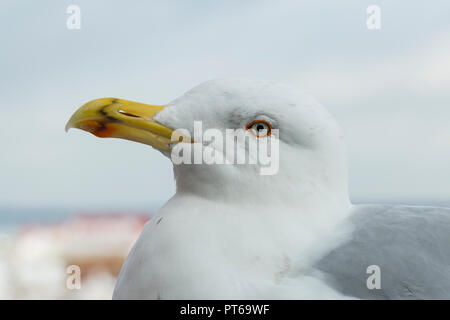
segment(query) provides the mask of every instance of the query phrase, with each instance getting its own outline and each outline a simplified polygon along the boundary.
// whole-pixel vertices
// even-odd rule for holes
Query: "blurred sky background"
[[[333,113],[343,128],[346,136],[350,171],[350,194],[353,202],[391,202],[417,204],[450,205],[450,1],[375,1],[300,1],[138,1],[46,0],[34,1],[2,0],[0,4],[0,120],[0,208],[157,209],[175,192],[170,161],[148,146],[116,139],[100,140],[79,129],[64,133],[65,123],[78,107],[91,99],[110,96],[154,104],[165,104],[199,83],[212,78],[229,77],[261,78],[294,84],[313,95]],[[81,9],[81,30],[67,30],[67,6],[76,3]],[[381,30],[368,30],[366,9],[371,3],[381,7]]]

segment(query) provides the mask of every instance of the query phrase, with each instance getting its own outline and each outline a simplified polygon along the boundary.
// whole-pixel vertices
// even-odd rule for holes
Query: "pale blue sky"
[[[450,2],[446,1],[372,1],[124,1],[29,1],[3,0],[0,6],[0,88],[2,124],[0,128],[0,206],[46,207],[51,206],[153,208],[165,202],[175,191],[170,163],[157,152],[146,146],[119,140],[100,140],[80,131],[64,132],[65,122],[80,105],[94,98],[112,96],[149,103],[162,104],[170,101],[200,82],[217,77],[240,77],[261,78],[291,83],[312,94],[336,116],[346,134],[349,157],[351,198],[355,201],[386,201],[450,203]],[[366,9],[371,3],[381,6],[382,30],[372,31],[366,28]],[[68,30],[66,8],[70,3],[81,7],[81,30]]]

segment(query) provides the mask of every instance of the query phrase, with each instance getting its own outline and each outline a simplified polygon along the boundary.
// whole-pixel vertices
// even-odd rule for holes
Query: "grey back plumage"
[[[316,267],[322,272],[327,282],[331,283],[334,288],[347,295],[363,299],[450,299],[450,208],[419,207],[381,205],[360,205],[354,207],[355,213],[348,219],[353,228],[351,239],[329,253],[317,263]],[[372,275],[366,271],[371,264],[379,267],[381,279],[380,289],[369,289],[367,285],[367,279]]]

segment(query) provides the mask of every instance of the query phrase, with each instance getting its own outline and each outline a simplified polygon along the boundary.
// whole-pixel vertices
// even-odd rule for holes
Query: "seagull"
[[[348,193],[348,176],[344,137],[338,124],[327,110],[313,98],[290,86],[262,80],[236,79],[217,79],[202,83],[166,105],[151,105],[113,98],[103,98],[89,102],[76,111],[67,124],[66,129],[78,128],[103,138],[120,138],[150,145],[172,160],[177,192],[146,225],[123,265],[113,293],[113,299],[450,299],[450,208],[383,205],[352,205]],[[200,141],[194,131],[196,122],[201,124],[204,131],[210,129],[223,134],[228,129],[241,130],[254,141],[277,145],[279,156],[276,173],[263,175],[260,171],[267,165],[262,163],[225,163],[189,162],[175,163],[173,156],[176,147],[195,147],[201,151],[211,149],[220,154],[218,144]],[[236,153],[250,155],[249,143],[236,143]]]

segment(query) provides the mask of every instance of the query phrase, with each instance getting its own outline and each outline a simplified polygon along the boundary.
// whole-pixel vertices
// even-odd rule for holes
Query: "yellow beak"
[[[91,133],[98,137],[105,138],[119,138],[133,141],[149,145],[163,151],[170,151],[170,145],[179,141],[171,141],[173,130],[158,123],[153,120],[154,116],[164,108],[164,105],[151,105],[114,98],[101,98],[89,102],[84,105],[75,112],[66,125],[66,132],[71,128],[77,128]]]

